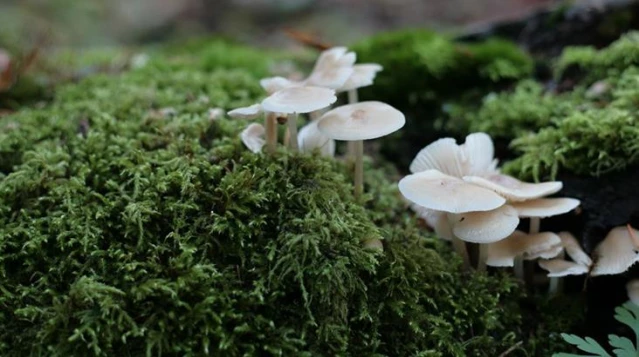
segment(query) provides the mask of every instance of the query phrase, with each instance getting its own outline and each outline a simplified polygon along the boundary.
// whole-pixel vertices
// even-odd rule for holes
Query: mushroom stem
[[[293,113],[288,115],[288,120],[287,120],[290,137],[289,146],[293,152],[295,152],[299,151],[298,146],[297,123],[298,115],[297,113]]]
[[[355,178],[355,192],[354,190],[355,197],[358,201],[361,198],[363,191],[363,140],[358,140],[353,142],[355,147],[355,170],[354,174]]]
[[[486,244],[478,244],[478,250],[477,267],[477,271],[482,272],[486,271],[487,269],[486,262],[488,254],[488,245]]]
[[[358,102],[358,94],[357,89],[352,89],[347,92],[348,96],[348,100],[349,104],[353,104]],[[347,145],[347,158],[351,158],[355,157],[355,142],[348,142]]]
[[[453,246],[454,250],[460,255],[463,261],[463,266],[464,270],[469,270],[471,265],[470,260],[465,242],[460,239],[453,234],[452,235],[452,239],[451,239]]]
[[[532,288],[533,284],[534,276],[534,264],[525,264],[522,260],[523,274],[523,279],[525,284],[528,288]],[[540,217],[531,217],[529,221],[529,234],[534,234],[539,233],[540,229]]]
[[[516,256],[514,260],[514,269],[513,267],[515,277],[519,280],[523,281],[524,279],[524,264],[523,257],[521,256]]]
[[[550,296],[555,295],[559,293],[563,290],[563,279],[559,277],[550,277],[549,285],[549,289],[548,292]],[[565,255],[565,251],[562,251],[557,258],[560,259],[564,259]]]
[[[272,112],[268,112],[266,115],[265,120],[266,144],[267,152],[271,154],[275,152],[277,140],[277,131],[276,114]]]

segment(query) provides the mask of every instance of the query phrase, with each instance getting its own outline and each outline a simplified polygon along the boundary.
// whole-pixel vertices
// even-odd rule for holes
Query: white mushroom
[[[228,112],[228,115],[233,118],[242,119],[255,119],[262,114],[262,106],[259,104],[253,104],[253,105],[246,107],[237,108],[232,110]]]
[[[571,198],[540,198],[531,200],[516,202],[512,202],[511,206],[517,210],[519,217],[526,218],[544,218],[564,214],[569,212],[576,208],[580,204],[579,200]]]
[[[333,157],[335,154],[335,141],[322,133],[318,128],[318,121],[311,121],[300,130],[298,137],[298,145],[301,152],[311,152],[317,149],[324,156]]]
[[[265,144],[265,140],[262,138],[265,133],[265,128],[261,125],[256,123],[252,123],[246,128],[241,132],[240,137],[245,146],[250,150],[255,153],[261,152],[262,148]]]
[[[287,88],[301,86],[304,84],[301,82],[292,81],[283,77],[272,77],[261,79],[260,82],[261,87],[270,95],[280,90]]]
[[[561,243],[560,239],[557,235],[550,233],[527,234],[521,231],[515,231],[504,239],[487,245],[487,257],[486,264],[490,266],[499,267],[514,267],[515,257],[523,256],[530,257],[538,255],[542,252],[547,252],[553,249]]]
[[[497,169],[498,160],[494,158],[494,145],[490,136],[485,133],[480,132],[469,134],[465,139],[464,144],[460,145],[460,148],[462,156],[462,172],[466,175],[485,175],[499,172]]]
[[[331,110],[324,114],[318,121],[319,130],[332,139],[337,140],[352,141],[356,141],[355,184],[355,196],[360,197],[363,190],[363,140],[375,139],[392,133],[403,127],[405,123],[405,117],[401,112],[389,105],[381,102],[371,101],[342,106]]]
[[[451,215],[450,220],[452,224],[452,231],[455,236],[467,242],[484,244],[499,241],[511,235],[515,230],[519,222],[516,212],[511,206],[504,205],[498,208],[489,211],[479,212],[469,212]]]
[[[300,113],[306,113],[318,110],[329,106],[337,100],[334,90],[317,87],[292,87],[290,88],[282,89],[263,100],[261,104],[265,111],[284,113],[288,114],[288,126],[290,134],[290,141],[292,150],[296,152],[298,148],[297,127],[297,115]]]
[[[584,251],[581,247],[579,243],[576,239],[571,233],[567,232],[561,232],[557,235],[561,238],[562,245],[568,255],[575,263],[588,267],[592,266],[592,260]]]
[[[527,183],[510,176],[501,174],[493,174],[485,177],[475,176],[468,176],[462,177],[465,181],[490,189],[505,197],[510,201],[516,202],[539,198],[558,192],[562,187],[562,183],[558,181],[535,183]]]
[[[568,261],[561,259],[552,259],[550,260],[539,260],[538,264],[540,267],[549,272],[547,277],[556,278],[572,275],[580,275],[588,273],[590,267],[574,262]]]
[[[492,191],[467,183],[460,179],[452,176],[446,175],[436,170],[428,170],[419,173],[408,175],[399,181],[399,190],[408,200],[426,208],[452,213],[461,213],[481,211],[489,211],[500,207],[505,204],[506,200]]]
[[[612,229],[605,238],[595,249],[593,253],[594,259],[594,265],[591,274],[593,276],[619,274],[624,272],[630,268],[633,264],[639,261],[639,247],[634,240],[638,232],[629,226],[620,226]]]

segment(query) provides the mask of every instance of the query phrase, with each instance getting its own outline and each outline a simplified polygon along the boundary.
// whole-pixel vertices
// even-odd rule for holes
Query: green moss
[[[237,137],[245,122],[226,119],[211,121],[206,113],[209,107],[231,108],[252,103],[263,95],[254,75],[241,70],[213,70],[152,65],[114,76],[98,75],[60,87],[51,103],[42,109],[26,109],[0,120],[0,315],[0,354],[4,356],[156,356],[245,355],[496,356],[523,338],[518,300],[521,291],[507,275],[462,274],[459,260],[440,242],[425,237],[398,194],[392,170],[370,168],[366,182],[368,202],[364,208],[353,199],[350,174],[345,165],[332,159],[281,152],[274,156],[249,154]],[[382,236],[385,250],[380,254],[362,249],[362,241]]]
[[[425,30],[407,30],[377,35],[351,47],[358,55],[358,62],[372,62],[381,64],[385,69],[377,75],[375,85],[361,90],[361,98],[385,101],[401,110],[407,115],[407,127],[412,128],[384,140],[382,152],[385,156],[403,168],[407,167],[414,154],[427,143],[449,132],[450,127],[438,125],[434,120],[443,114],[443,103],[465,97],[475,99],[486,91],[497,88],[532,74],[533,62],[531,58],[512,43],[496,39],[474,43],[455,42],[450,37]]]
[[[452,106],[447,120],[447,124],[451,131],[457,128],[466,128],[467,132],[486,132],[499,139],[509,139],[534,132],[538,129],[548,126],[553,120],[564,116],[573,110],[574,104],[570,96],[558,96],[546,93],[541,85],[531,80],[519,82],[512,92],[491,93],[485,96],[480,106],[474,110],[470,108],[468,104]]]
[[[639,146],[636,139],[639,135],[637,110],[639,109],[639,68],[632,67],[622,73],[620,79],[607,81],[607,93],[593,100],[578,105],[574,104],[570,111],[561,116],[554,117],[550,125],[540,127],[538,132],[520,136],[511,144],[521,155],[511,167],[522,175],[538,178],[548,176],[554,177],[561,168],[578,174],[597,176],[604,173],[621,170],[639,162]]]
[[[594,48],[585,46],[567,48],[557,61],[555,68],[557,77],[569,76],[576,72],[582,73],[585,78],[585,82],[590,83],[613,76],[617,76],[628,67],[639,65],[639,32],[629,32],[606,48],[598,51]]]

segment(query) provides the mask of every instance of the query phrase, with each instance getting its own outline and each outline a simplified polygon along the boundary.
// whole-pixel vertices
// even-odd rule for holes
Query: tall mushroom
[[[403,127],[405,123],[405,117],[401,112],[389,105],[381,102],[372,101],[358,103],[342,106],[329,111],[322,116],[319,120],[318,125],[319,130],[331,139],[355,142],[355,195],[357,198],[361,197],[363,190],[363,141],[382,137],[392,133]]]
[[[290,134],[290,146],[293,151],[298,151],[297,124],[297,118],[299,113],[307,113],[321,109],[329,106],[336,101],[335,91],[330,89],[317,87],[289,87],[276,92],[263,100],[261,104],[265,111],[284,113],[288,115],[287,123]]]

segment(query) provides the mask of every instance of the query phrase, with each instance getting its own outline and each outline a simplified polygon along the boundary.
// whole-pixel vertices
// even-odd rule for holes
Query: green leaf
[[[588,336],[584,339],[578,336],[569,334],[562,333],[561,335],[564,340],[569,343],[575,346],[579,349],[586,352],[591,353],[599,357],[611,357],[598,342]]]
[[[611,346],[617,348],[612,351],[618,357],[637,357],[637,351],[631,340],[625,337],[621,337],[614,335],[609,335],[609,342]]]

